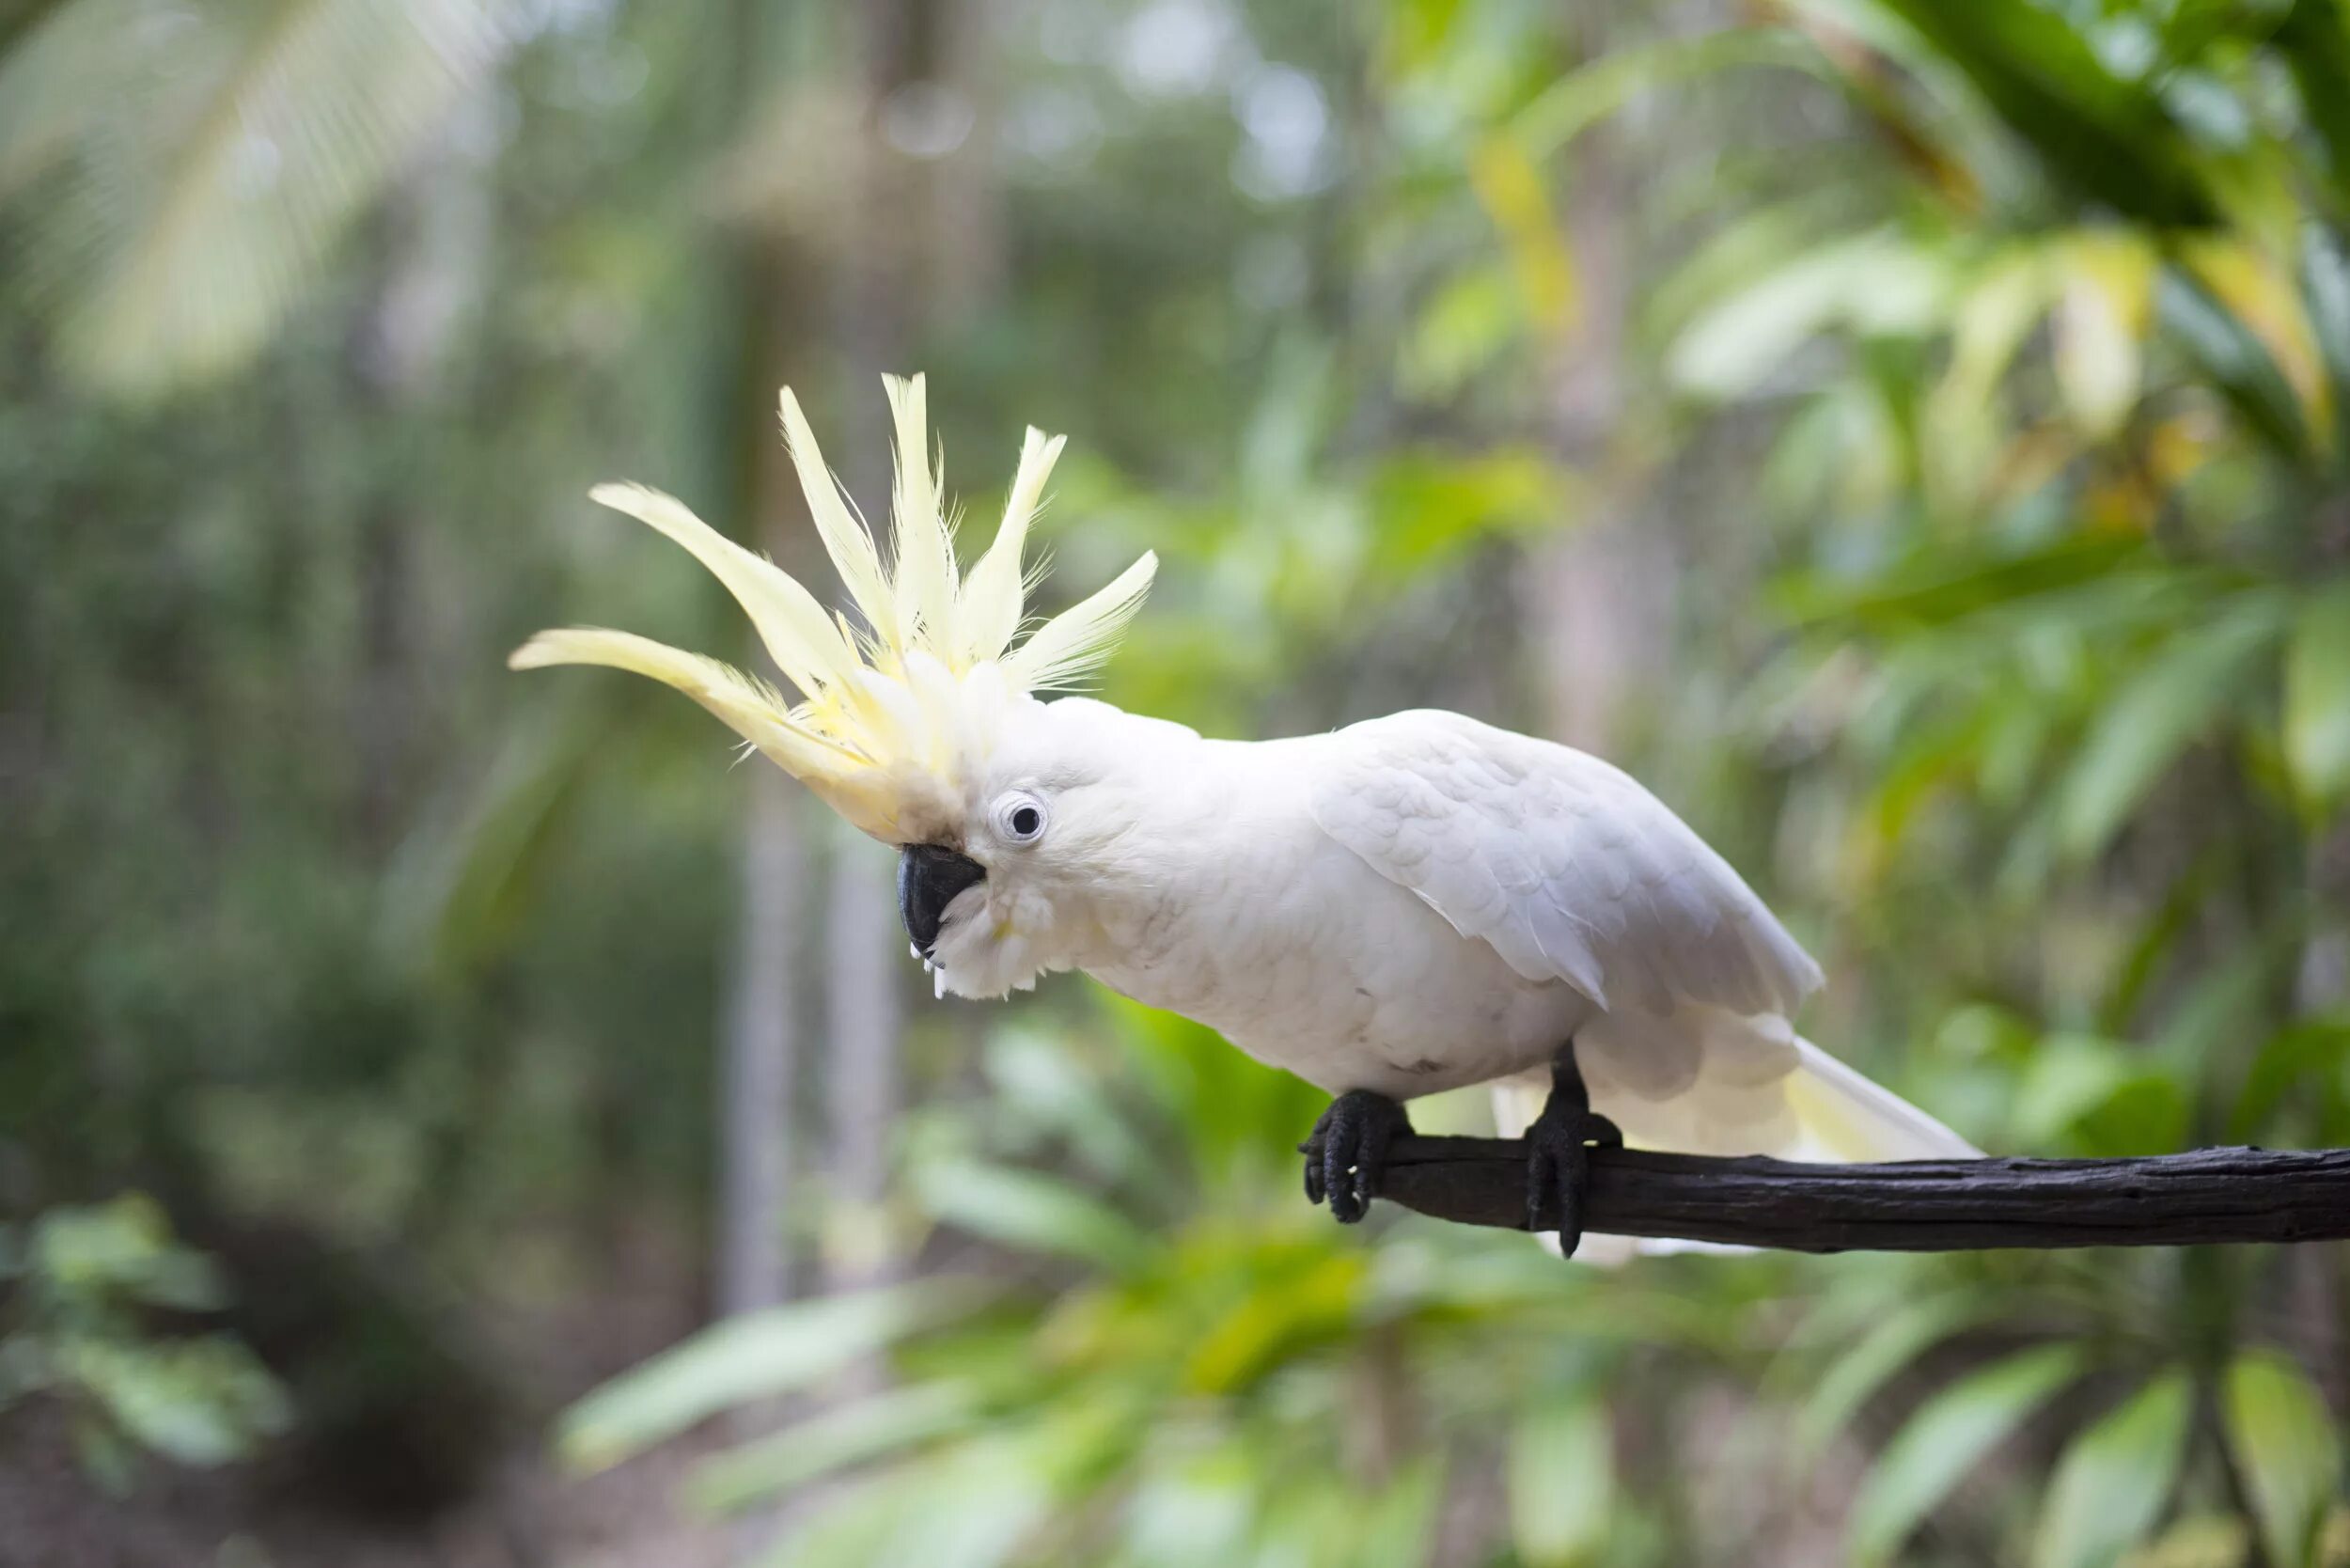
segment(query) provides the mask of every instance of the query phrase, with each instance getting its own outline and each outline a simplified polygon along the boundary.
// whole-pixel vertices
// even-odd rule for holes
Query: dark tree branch
[[[2290,1152],[2225,1147],[2160,1157],[2070,1160],[2007,1158],[1831,1166],[1597,1148],[1592,1150],[1586,1229],[1597,1232],[1822,1252],[1861,1249],[1912,1251],[2306,1241],[2350,1238],[2350,1150]],[[1527,1210],[1527,1150],[1520,1140],[1408,1136],[1389,1149],[1380,1196],[1423,1214],[1465,1223],[1522,1230]]]

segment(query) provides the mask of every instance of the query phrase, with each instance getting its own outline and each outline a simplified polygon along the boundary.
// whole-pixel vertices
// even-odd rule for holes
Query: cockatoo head
[[[901,917],[919,955],[935,969],[939,992],[987,997],[1027,987],[1043,972],[1069,968],[1124,946],[1165,880],[1169,844],[1182,842],[1178,815],[1193,799],[1182,783],[1196,733],[1179,725],[1129,713],[1089,698],[1066,697],[1046,703],[1026,698],[1008,713],[958,830],[932,841],[907,846],[900,860],[899,893]]]
[[[734,594],[798,701],[747,672],[627,633],[586,627],[540,632],[509,659],[515,669],[584,663],[636,671],[690,695],[861,831],[901,849],[899,902],[917,951],[939,969],[942,990],[997,996],[1065,963],[1084,909],[1080,890],[1121,832],[1115,804],[1137,775],[1136,756],[1108,732],[1154,727],[1088,700],[1040,701],[1033,693],[1070,686],[1098,667],[1145,595],[1156,565],[1148,552],[1110,584],[1019,640],[1025,599],[1042,572],[1023,564],[1027,533],[1063,440],[1029,429],[995,541],[964,572],[928,437],[924,381],[885,378],[897,436],[890,547],[886,557],[830,471],[791,390],[780,394],[783,432],[815,525],[859,619],[825,610],[808,590],[765,557],[717,534],[675,498],[632,483],[598,486],[592,498],[644,522],[691,552]]]

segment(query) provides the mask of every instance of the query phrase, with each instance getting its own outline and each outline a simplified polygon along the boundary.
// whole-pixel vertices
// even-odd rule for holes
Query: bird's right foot
[[[1381,1185],[1387,1151],[1395,1137],[1412,1133],[1408,1118],[1400,1103],[1371,1091],[1356,1090],[1336,1097],[1298,1150],[1305,1157],[1305,1185],[1308,1198],[1316,1204],[1327,1201],[1335,1218],[1346,1225],[1361,1221]]]
[[[1593,1112],[1570,1043],[1554,1063],[1553,1090],[1540,1116],[1526,1129],[1524,1139],[1528,1152],[1527,1229],[1533,1232],[1557,1231],[1561,1256],[1574,1257],[1582,1238],[1590,1174],[1590,1150],[1595,1147],[1622,1147],[1623,1136],[1611,1120]]]

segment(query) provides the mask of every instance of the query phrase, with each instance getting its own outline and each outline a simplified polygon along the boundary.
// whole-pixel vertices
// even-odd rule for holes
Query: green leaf
[[[1261,1489],[1252,1483],[1256,1455],[1237,1440],[1201,1449],[1164,1450],[1151,1455],[1126,1504],[1121,1560],[1151,1568],[1173,1568],[1189,1563],[1232,1561],[1242,1556],[1253,1524]]]
[[[919,1564],[923,1568],[995,1568],[1019,1557],[1024,1540],[1053,1516],[1047,1468],[1041,1461],[1034,1442],[1012,1439],[979,1448],[956,1450],[902,1499],[904,1503],[885,1550],[865,1560],[870,1563]]]
[[[2339,0],[2294,0],[2271,41],[2293,73],[2304,112],[2325,149],[2338,203],[2350,197],[2350,33]]]
[[[1465,0],[1400,0],[1384,9],[1384,71],[1399,77],[1406,77],[1434,66],[1450,42]]]
[[[853,1479],[838,1487],[821,1489],[806,1499],[807,1514],[773,1548],[748,1559],[747,1568],[866,1568],[894,1560],[885,1555],[892,1534],[913,1503],[909,1495],[915,1488],[905,1472],[893,1472],[881,1476]],[[927,1479],[920,1466],[905,1467]]]
[[[1277,1257],[1252,1248],[1236,1258],[1191,1248],[1182,1257],[1183,1263],[1220,1278],[1234,1262],[1246,1271],[1246,1290],[1224,1310],[1194,1330],[1182,1370],[1182,1388],[1214,1397],[1244,1388],[1304,1349],[1340,1341],[1359,1327],[1368,1265],[1362,1251],[1321,1247],[1286,1247]]]
[[[967,1311],[979,1291],[973,1282],[948,1278],[788,1305],[721,1322],[613,1380],[572,1405],[557,1423],[556,1444],[565,1463],[588,1471],[606,1467],[720,1411],[810,1386],[901,1339]]]
[[[1411,331],[1399,354],[1399,377],[1409,394],[1432,400],[1451,398],[1506,349],[1524,340],[1525,307],[1508,270],[1496,263],[1470,267],[1443,283],[1416,315]]]
[[[1262,1499],[1261,1519],[1256,1533],[1254,1562],[1274,1568],[1353,1568],[1347,1552],[1373,1529],[1360,1496],[1338,1477],[1333,1466],[1321,1466],[1307,1472],[1292,1474]],[[1423,1568],[1424,1558],[1404,1559],[1402,1568]],[[1382,1488],[1383,1501],[1389,1490]]]
[[[1697,395],[1723,401],[1749,394],[1808,340],[1841,323],[1869,334],[1924,331],[1940,317],[1951,279],[1939,257],[1886,230],[1821,243],[1704,312],[1682,333],[1667,355],[1667,373],[1677,386]]]
[[[2136,402],[2140,389],[2142,342],[2154,278],[2154,258],[2143,244],[2084,238],[2060,249],[2061,288],[2053,320],[2052,367],[2067,405],[2086,434],[2102,440],[2119,430]]]
[[[537,904],[584,783],[602,758],[608,719],[574,696],[508,735],[478,799],[468,803],[462,816],[427,822],[400,846],[384,882],[384,936],[402,960],[451,985],[467,984],[505,956]]]
[[[1366,487],[1374,530],[1370,573],[1384,587],[1399,587],[1421,580],[1479,541],[1496,535],[1523,533],[1557,525],[1570,513],[1574,493],[1563,471],[1539,447],[1502,447],[1480,454],[1455,454],[1431,448],[1405,449],[1386,458],[1369,477]]]
[[[1805,625],[1849,620],[1880,633],[1942,626],[1981,615],[2013,616],[2018,606],[2047,612],[2076,607],[2058,597],[2077,589],[2094,602],[2105,597],[2145,598],[2161,591],[2149,573],[2135,569],[2145,554],[2141,541],[2111,537],[2069,535],[2044,547],[2019,552],[2011,547],[1973,548],[1945,544],[1922,551],[1866,579],[1791,574],[1775,590],[1780,611],[1790,620]],[[1999,641],[2012,644],[2013,636],[2002,631]]]
[[[1852,1513],[1851,1539],[1855,1557],[1866,1561],[1886,1560],[1928,1513],[2004,1439],[2079,1372],[2080,1353],[2071,1345],[2048,1345],[2019,1353],[1966,1375],[1928,1400],[1895,1436],[1862,1485]]]
[[[1014,1558],[1026,1536],[1049,1517],[1050,1492],[1032,1446],[1003,1437],[907,1463],[881,1475],[816,1493],[810,1516],[787,1531],[772,1549],[748,1559],[751,1568],[871,1568],[877,1564],[918,1564],[922,1568],[994,1568]]]
[[[2217,212],[2191,144],[2147,85],[2117,76],[2056,8],[2021,0],[1970,0],[1960,6],[1942,0],[1883,0],[1922,36],[1938,63],[1958,70],[2006,124],[2028,143],[2048,175],[2080,199],[2158,225],[2201,225],[2214,221]]]
[[[1485,136],[1471,151],[1468,164],[1471,187],[1502,241],[1529,325],[1549,336],[1572,326],[1578,292],[1575,265],[1554,211],[1542,169],[1515,137],[1501,133]]]
[[[1812,1463],[1874,1393],[1930,1347],[1981,1319],[1988,1310],[1984,1302],[1971,1294],[1916,1302],[1886,1314],[1826,1369],[1794,1422],[1794,1450],[1802,1463]]]
[[[2310,1126],[2312,1114],[2322,1119],[2332,1098],[2326,1088],[2350,1058],[2350,1018],[2311,1018],[2284,1027],[2264,1043],[2247,1071],[2227,1127],[2231,1141],[2251,1141],[2291,1097],[2294,1126]],[[2321,1124],[2313,1130],[2321,1141],[2333,1136]]]
[[[2128,1047],[2113,1042],[2083,1035],[2063,1034],[2047,1036],[2034,1049],[2013,1109],[2012,1134],[2026,1148],[2043,1148],[2104,1104],[2142,1072],[2143,1064]]]
[[[2222,1403],[2230,1450],[2248,1489],[2269,1560],[2277,1568],[2303,1568],[2318,1561],[2319,1528],[2328,1503],[2341,1484],[2342,1457],[2339,1439],[2323,1398],[2293,1361],[2275,1352],[2252,1351],[2239,1355],[2227,1369]]]
[[[1105,1089],[1103,1081],[1087,1068],[1070,1041],[1059,1033],[1015,1022],[990,1032],[984,1066],[1008,1129],[1024,1137],[1052,1137],[1065,1140],[1088,1174],[1108,1183],[1146,1178],[1156,1170],[1147,1134]]]
[[[292,1413],[282,1388],[247,1349],[231,1340],[215,1337],[149,1344],[84,1341],[61,1347],[57,1360],[66,1380],[79,1385],[101,1403],[116,1426],[136,1442],[182,1465],[209,1467],[245,1456],[261,1437],[285,1429]]]
[[[1681,82],[1740,67],[1775,66],[1817,72],[1819,55],[1785,32],[1762,28],[1725,28],[1698,35],[1611,48],[1589,63],[1559,77],[1516,114],[1512,132],[1531,156],[1544,161],[1559,152],[1582,132],[1642,96]]]
[[[1430,1453],[1411,1463],[1388,1483],[1379,1488],[1375,1497],[1361,1513],[1362,1536],[1346,1560],[1350,1568],[1419,1568],[1430,1560],[1441,1506],[1446,1499],[1445,1468],[1439,1454]]]
[[[712,1458],[697,1466],[686,1482],[685,1494],[696,1506],[717,1512],[732,1511],[770,1496],[872,1461],[959,1429],[968,1421],[978,1403],[972,1390],[963,1384],[932,1383],[886,1391],[831,1410]]]
[[[2013,1135],[2021,1148],[2046,1149],[2065,1139],[2081,1144],[2081,1152],[2101,1155],[2173,1152],[2184,1139],[2188,1113],[2187,1096],[2152,1052],[2086,1035],[2054,1035],[2036,1046],[2014,1102]]]
[[[2166,270],[2155,290],[2160,320],[2169,336],[2216,384],[2247,425],[2282,457],[2296,462],[2306,459],[2311,447],[2299,398],[2262,339],[2202,283],[2174,267]]]
[[[1512,1435],[1508,1457],[1509,1507],[1512,1536],[1519,1558],[1532,1568],[1560,1568],[1592,1560],[1606,1541],[1616,1501],[1612,1430],[1604,1403],[1594,1396],[1538,1405],[1520,1418]]]
[[[2176,636],[2103,709],[2064,784],[2059,817],[2060,843],[2068,854],[2083,859],[2098,854],[2187,746],[2217,728],[2268,653],[2280,627],[2275,603],[2262,596],[2225,611],[2207,623]]]
[[[143,395],[232,368],[256,352],[329,259],[334,241],[419,147],[447,131],[451,108],[494,66],[509,40],[493,8],[470,5],[383,6],[376,0],[283,0],[274,4],[166,8],[109,0],[60,6],[0,64],[0,186],[37,188],[40,203],[27,273],[55,311],[61,360],[70,371],[105,389]]]
[[[2287,644],[2283,674],[2283,745],[2295,785],[2305,801],[2322,811],[2350,796],[2350,583],[2340,583],[2310,596],[2299,607]]]
[[[1013,1248],[1058,1253],[1124,1275],[1148,1265],[1154,1252],[1145,1232],[1109,1206],[1064,1180],[1036,1172],[971,1161],[956,1161],[925,1168],[916,1174],[916,1188],[926,1208],[939,1220]]]
[[[2031,1551],[2031,1568],[2107,1568],[2144,1536],[2161,1515],[2184,1456],[2192,1409],[2192,1388],[2185,1372],[2162,1373],[2073,1440],[2060,1460],[2044,1503]]]
[[[2303,241],[2299,265],[2299,283],[2311,330],[2329,381],[2335,425],[2333,447],[2338,463],[2350,459],[2350,257],[2346,257],[2341,237],[2326,225],[2312,222],[2303,226]],[[2350,189],[2350,168],[2342,168],[2338,177]],[[2341,111],[2350,115],[2350,94],[2345,94]]]
[[[196,1311],[216,1310],[227,1303],[227,1290],[215,1265],[205,1256],[175,1242],[163,1209],[146,1195],[133,1191],[99,1205],[62,1207],[45,1212],[34,1228],[26,1263],[51,1295],[86,1311],[105,1306],[116,1296],[149,1305]]]

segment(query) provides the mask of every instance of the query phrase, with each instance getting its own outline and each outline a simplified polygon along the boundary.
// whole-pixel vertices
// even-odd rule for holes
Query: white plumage
[[[1519,977],[1564,982],[1596,1008],[1574,1034],[1595,1108],[1618,1121],[1635,1143],[1702,1152],[1856,1160],[1972,1154],[1964,1139],[1794,1035],[1791,1017],[1824,980],[1819,968],[1724,859],[1637,782],[1600,759],[1439,711],[1365,723],[1343,732],[1345,760],[1315,792],[1313,812],[1324,828],[1389,879],[1418,894],[1461,934],[1488,943]],[[1497,1090],[1497,1115],[1516,1131],[1532,1119],[1549,1088],[1546,1071]]]
[[[828,619],[801,586],[656,493],[616,485],[596,495],[690,548],[743,603],[783,674],[805,694],[798,706],[726,666],[619,633],[544,633],[516,655],[517,666],[590,662],[634,669],[685,690],[875,838],[949,852],[982,875],[946,902],[930,950],[945,991],[997,996],[1058,969],[1082,968],[1127,995],[1210,1024],[1241,1048],[1335,1093],[1362,1089],[1398,1101],[1473,1084],[1495,1084],[1497,1120],[1512,1133],[1540,1108],[1550,1062],[1572,1039],[1593,1103],[1637,1144],[1712,1153],[1862,1160],[1973,1153],[1942,1124],[1797,1038],[1791,1021],[1822,973],[1731,867],[1647,790],[1602,760],[1444,712],[1409,712],[1314,737],[1229,743],[1080,698],[1041,702],[1031,691],[1070,680],[1102,659],[1150,582],[1152,557],[1012,649],[1025,587],[1025,536],[1059,443],[1031,431],[995,546],[963,577],[925,433],[920,380],[890,384],[899,459],[889,563],[837,490],[789,393],[783,421],[812,510],[866,627]]]
[[[1727,863],[1640,785],[1597,758],[1440,712],[1405,713],[1320,736],[1260,743],[1221,742],[1081,698],[1032,705],[1008,727],[991,790],[1034,792],[1054,803],[1049,840],[1016,854],[976,848],[990,875],[957,902],[935,951],[949,991],[995,996],[1048,969],[1083,968],[1135,998],[1207,1022],[1246,1051],[1335,1093],[1363,1088],[1400,1100],[1486,1082],[1538,1105],[1559,1044],[1573,1038],[1594,1104],[1638,1144],[1697,1152],[1843,1160],[1971,1153],[1956,1135],[1796,1037],[1789,1019],[1821,972]]]

